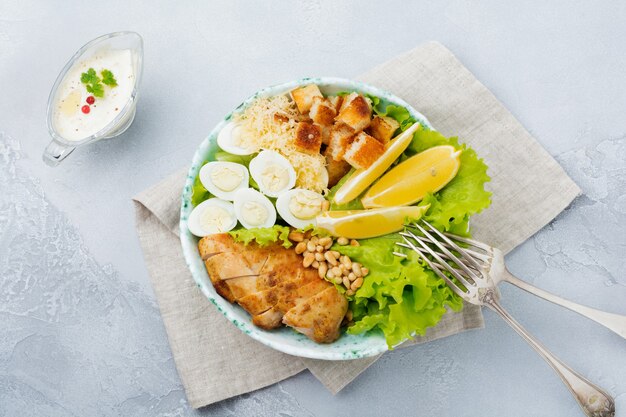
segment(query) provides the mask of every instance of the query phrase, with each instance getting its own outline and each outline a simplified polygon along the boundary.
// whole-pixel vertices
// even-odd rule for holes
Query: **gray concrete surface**
[[[584,189],[584,195],[552,223],[507,258],[513,272],[539,286],[573,300],[626,315],[626,7],[623,2],[598,1],[552,2],[476,2],[456,0],[430,2],[318,1],[286,2],[104,2],[4,0],[0,3],[0,377],[0,417],[47,416],[348,416],[576,416],[582,414],[557,377],[504,323],[487,311],[485,329],[390,353],[339,394],[333,397],[307,372],[271,387],[196,411],[187,406],[134,232],[131,196],[189,162],[198,143],[224,113],[260,87],[308,75],[353,76],[424,41],[437,40],[448,46],[510,109]],[[79,46],[100,34],[125,29],[138,31],[145,38],[145,69],[142,95],[135,123],[123,137],[78,150],[56,170],[43,165],[40,154],[48,141],[44,113],[49,90],[60,68]],[[505,286],[505,305],[555,353],[617,397],[618,415],[626,416],[626,341],[581,317]]]

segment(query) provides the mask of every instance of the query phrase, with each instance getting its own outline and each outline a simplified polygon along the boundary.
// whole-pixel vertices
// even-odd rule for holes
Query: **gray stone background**
[[[387,354],[341,393],[333,397],[307,372],[276,385],[196,411],[186,404],[134,231],[132,196],[190,161],[196,146],[223,114],[260,87],[305,76],[328,75],[351,77],[426,40],[437,40],[448,46],[539,140],[584,190],[584,195],[552,223],[506,258],[513,272],[544,289],[605,310],[626,314],[626,6],[622,1],[522,2],[448,0],[416,3],[396,1],[138,2],[112,0],[105,2],[4,0],[0,1],[0,392],[0,416],[329,416],[333,415],[518,416],[576,416],[582,414],[560,381],[535,353],[496,316],[486,312],[486,329]],[[118,30],[136,30],[145,39],[145,73],[136,122],[123,137],[79,149],[56,170],[43,165],[40,154],[48,141],[45,120],[48,92],[58,72],[78,47],[98,35]],[[503,288],[504,305],[557,355],[617,397],[618,415],[626,415],[626,340],[583,318],[507,286]]]

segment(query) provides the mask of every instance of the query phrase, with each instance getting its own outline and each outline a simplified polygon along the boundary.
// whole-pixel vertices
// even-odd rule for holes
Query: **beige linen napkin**
[[[439,131],[446,135],[456,135],[475,149],[486,160],[492,180],[489,187],[493,194],[492,207],[471,221],[475,236],[508,252],[543,227],[567,206],[581,191],[550,155],[541,147],[506,109],[444,46],[431,41],[374,69],[359,79],[395,93],[424,114]],[[190,404],[195,408],[272,384],[308,368],[331,392],[336,393],[368,367],[376,358],[348,361],[322,361],[297,358],[270,349],[246,336],[226,320],[198,290],[184,262],[177,234],[181,193],[187,167],[135,197],[137,230],[147,266],[164,321],[175,362]],[[480,310],[473,306],[466,306],[462,312],[446,314],[440,324],[415,341],[420,343],[484,325]]]

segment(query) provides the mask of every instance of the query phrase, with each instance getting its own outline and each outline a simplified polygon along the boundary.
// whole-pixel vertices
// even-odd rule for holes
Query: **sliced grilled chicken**
[[[230,302],[237,302],[252,315],[252,320],[254,324],[265,329],[279,328],[283,322],[317,341],[326,342],[339,336],[338,328],[347,310],[347,301],[331,284],[320,278],[314,269],[303,267],[300,256],[290,249],[277,245],[262,247],[253,242],[246,245],[236,242],[227,234],[216,234],[200,239],[198,246],[213,285],[218,293]]]
[[[254,324],[265,329],[273,329],[281,326],[283,317],[290,309],[318,293],[330,287],[334,290],[337,291],[331,284],[318,278],[316,280],[309,283],[284,294],[272,308],[259,315],[253,316],[252,319]]]
[[[297,305],[286,313],[283,318],[283,323],[304,334],[311,339],[319,343],[330,343],[337,339],[340,335],[339,330],[341,322],[347,311],[348,305],[347,300],[334,287],[330,287],[325,290],[318,293]]]

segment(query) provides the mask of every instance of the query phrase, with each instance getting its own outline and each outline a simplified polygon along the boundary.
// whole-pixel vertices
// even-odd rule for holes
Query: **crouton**
[[[317,85],[313,84],[305,86],[295,89],[291,91],[291,95],[299,111],[303,114],[305,114],[309,112],[313,103],[313,98],[318,97],[323,98],[323,96]]]
[[[334,107],[327,99],[318,97],[313,97],[313,103],[310,109],[309,115],[314,122],[319,124],[323,126],[328,126],[333,124],[335,116],[337,115],[336,109]]]
[[[285,123],[289,122],[290,118],[287,115],[276,112],[273,116],[274,121],[278,123]]]
[[[329,145],[330,143],[330,137],[333,126],[321,126],[322,136],[322,143],[325,145]]]
[[[330,141],[329,146],[332,156],[335,161],[340,161],[342,158],[347,148],[353,140],[355,132],[352,128],[344,124],[338,124],[334,125],[331,129],[330,134]]]
[[[324,153],[326,160],[326,166],[329,178],[328,187],[331,187],[337,184],[341,178],[347,174],[350,170],[352,166],[343,160],[336,161],[333,157],[331,152],[331,148],[327,147]]]
[[[355,136],[354,141],[350,144],[343,157],[350,165],[358,169],[366,169],[372,165],[385,151],[385,147],[377,140],[373,137],[364,132],[361,132]]]
[[[368,133],[384,145],[388,143],[393,136],[394,132],[400,127],[400,123],[394,119],[390,117],[384,116],[375,116],[372,120],[367,132]]]
[[[322,133],[321,128],[319,125],[306,122],[299,122],[296,128],[295,146],[302,152],[313,154],[319,153],[322,142]]]
[[[331,96],[327,97],[328,100],[335,109],[337,113],[339,113],[341,106],[343,102],[343,97],[341,96]]]
[[[340,96],[341,99],[339,103],[338,114],[342,111],[349,105],[352,100],[359,96],[359,94],[355,92],[349,94],[344,96]]]
[[[335,121],[341,122],[349,126],[353,129],[358,132],[363,130],[369,126],[371,121],[371,109],[370,104],[366,98],[358,94],[347,103],[349,104],[345,104],[347,98],[344,99],[344,103]]]

